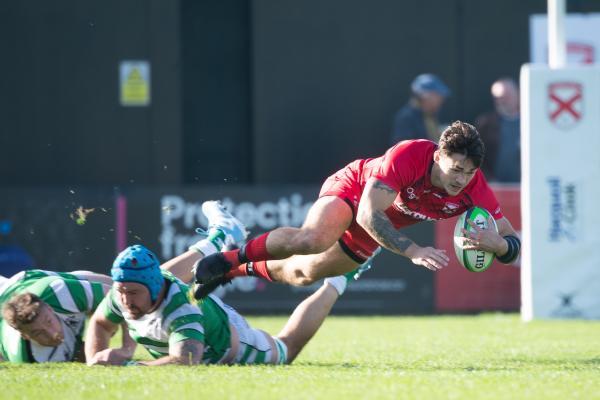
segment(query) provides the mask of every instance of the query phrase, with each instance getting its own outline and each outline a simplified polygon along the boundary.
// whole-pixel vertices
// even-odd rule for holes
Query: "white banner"
[[[565,27],[567,46],[567,63],[571,65],[582,65],[600,63],[600,13],[593,13],[591,14],[568,14],[565,20]],[[535,14],[530,17],[530,55],[531,63],[537,63],[548,64],[548,49],[547,14]]]
[[[576,66],[553,70],[544,65],[526,65],[521,70],[522,106],[522,213],[523,217],[522,290],[522,316],[525,321],[535,318],[569,318],[600,319],[600,260],[595,252],[600,250],[600,213],[597,203],[600,198],[600,67]]]

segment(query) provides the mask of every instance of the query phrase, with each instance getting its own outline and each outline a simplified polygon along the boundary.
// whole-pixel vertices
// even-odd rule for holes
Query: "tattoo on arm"
[[[380,181],[376,180],[373,184],[372,188],[383,190],[391,194],[396,194],[397,192],[393,189],[384,183]]]
[[[367,214],[365,214],[365,218],[361,218],[363,226],[368,232],[379,244],[396,253],[403,255],[407,248],[414,242],[398,231],[391,222],[383,209],[371,206],[367,210]],[[397,191],[379,180],[375,180],[372,184],[371,189],[373,198],[388,199],[384,204],[393,199],[397,195]]]
[[[374,239],[388,249],[400,254],[404,256],[404,252],[413,244],[413,241],[405,235],[398,231],[391,223],[384,211],[377,211],[373,213],[370,223],[371,227],[370,232]]]

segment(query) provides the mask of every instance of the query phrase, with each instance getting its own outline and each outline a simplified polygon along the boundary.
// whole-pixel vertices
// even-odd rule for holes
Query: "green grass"
[[[538,321],[527,324],[521,323],[517,315],[488,314],[479,316],[415,317],[331,317],[292,366],[275,366],[125,367],[88,367],[76,364],[16,365],[0,364],[0,398],[5,399],[152,399],[327,399],[383,399],[600,399],[600,322],[570,321]],[[276,333],[286,320],[280,317],[249,318],[254,326]],[[147,358],[142,349],[137,351],[138,357]]]

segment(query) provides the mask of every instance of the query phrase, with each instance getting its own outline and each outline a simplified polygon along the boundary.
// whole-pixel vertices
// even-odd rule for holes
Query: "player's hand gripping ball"
[[[492,228],[497,232],[497,227],[495,222],[491,215],[486,209],[478,207],[474,207],[461,214],[457,221],[454,232],[454,247],[456,255],[461,265],[468,270],[472,272],[482,272],[489,268],[495,257],[494,253],[481,250],[468,250],[463,248],[464,246],[465,235],[462,233],[462,229],[472,232],[476,230],[469,224],[469,220],[473,222],[479,227],[483,229],[487,229],[489,220],[493,222]]]

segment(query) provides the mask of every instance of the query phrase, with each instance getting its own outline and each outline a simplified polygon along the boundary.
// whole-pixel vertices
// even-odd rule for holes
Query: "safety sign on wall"
[[[149,106],[151,99],[151,79],[150,65],[148,61],[135,61],[127,60],[121,62],[119,67],[120,95],[120,104],[123,106]]]

